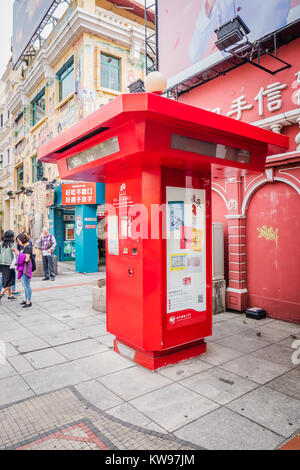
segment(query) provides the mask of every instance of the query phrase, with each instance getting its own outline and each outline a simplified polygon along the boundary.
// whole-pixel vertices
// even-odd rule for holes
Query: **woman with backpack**
[[[32,246],[29,242],[29,236],[25,233],[21,233],[18,237],[20,248],[17,260],[16,268],[18,273],[18,279],[21,279],[24,288],[25,296],[25,300],[21,301],[22,308],[27,308],[32,306],[31,298],[32,294],[31,284],[30,283],[32,275],[33,267],[33,262]]]
[[[0,271],[2,274],[2,289],[0,295],[0,300],[5,293],[8,292],[8,301],[12,301],[17,300],[12,295],[12,287],[15,283],[15,270],[13,265],[15,258],[16,246],[14,242],[14,231],[9,230],[4,233],[3,240],[0,244]]]

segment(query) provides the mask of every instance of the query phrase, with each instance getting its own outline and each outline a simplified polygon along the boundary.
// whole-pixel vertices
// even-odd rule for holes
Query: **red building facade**
[[[268,316],[278,319],[300,323],[300,38],[281,47],[278,52],[279,57],[289,63],[291,67],[272,75],[249,64],[241,66],[225,75],[204,84],[180,96],[181,101],[289,136],[290,140],[290,148],[286,153],[268,157],[264,172],[258,175],[246,176],[239,179],[214,177],[212,187],[213,221],[224,223],[225,247],[225,275],[227,283],[226,298],[227,308],[243,312],[247,306],[257,306],[265,309]],[[272,68],[271,57],[265,56],[262,61],[262,65]]]

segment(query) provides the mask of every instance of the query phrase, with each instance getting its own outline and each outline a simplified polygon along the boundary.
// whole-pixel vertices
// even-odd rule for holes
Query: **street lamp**
[[[7,192],[7,194],[9,197],[9,199],[15,199],[14,194],[15,193],[11,190]]]
[[[165,76],[160,72],[158,71],[157,71],[149,73],[146,77],[145,82],[145,89],[147,92],[156,94],[160,95],[166,90],[167,86],[167,80]]]
[[[129,84],[128,88],[130,93],[140,93],[145,92],[145,90],[144,81],[141,79],[139,79]]]
[[[32,195],[33,191],[33,189],[31,188],[26,188],[25,193],[24,191],[25,195],[30,196]]]

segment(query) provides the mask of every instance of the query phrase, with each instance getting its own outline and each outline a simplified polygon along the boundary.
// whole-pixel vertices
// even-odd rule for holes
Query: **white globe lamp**
[[[145,79],[144,83],[146,92],[152,93],[160,95],[166,90],[167,84],[167,80],[165,76],[160,72],[159,71],[155,71],[148,74]]]

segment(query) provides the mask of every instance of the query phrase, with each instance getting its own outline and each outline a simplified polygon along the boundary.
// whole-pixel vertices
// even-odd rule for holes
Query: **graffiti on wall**
[[[273,229],[273,227],[267,227],[267,225],[264,225],[260,227],[257,227],[257,229],[259,233],[258,238],[263,238],[266,240],[271,240],[275,241],[277,247],[278,243],[279,236],[278,232],[278,228]]]

